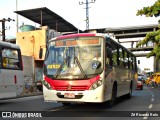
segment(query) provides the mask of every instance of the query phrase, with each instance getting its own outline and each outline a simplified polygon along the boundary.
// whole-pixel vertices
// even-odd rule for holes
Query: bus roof
[[[97,34],[93,33],[81,33],[79,34],[75,34],[63,35],[56,38],[56,40],[69,38],[78,37],[86,37],[95,36]]]
[[[20,49],[20,47],[18,45],[11,43],[0,41],[0,46],[4,46],[10,48]]]

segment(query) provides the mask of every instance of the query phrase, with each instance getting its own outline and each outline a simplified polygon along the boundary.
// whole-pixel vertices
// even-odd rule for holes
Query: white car
[[[144,81],[144,75],[142,74],[138,74],[138,80],[143,81]]]

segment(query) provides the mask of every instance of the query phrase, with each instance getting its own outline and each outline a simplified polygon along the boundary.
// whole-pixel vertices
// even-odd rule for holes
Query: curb
[[[25,97],[34,96],[43,95],[43,92],[37,92],[39,93],[35,92],[37,93],[23,93],[15,98],[20,98]]]

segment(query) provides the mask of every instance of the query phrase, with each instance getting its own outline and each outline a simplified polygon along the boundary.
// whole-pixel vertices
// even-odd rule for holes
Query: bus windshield
[[[44,74],[52,78],[59,79],[59,78],[64,79],[79,79],[88,78],[91,76],[96,75],[101,73],[103,69],[103,54],[102,49],[103,51],[102,40],[104,38],[96,37],[81,37],[77,38],[57,40],[49,42],[48,47],[48,49],[46,53],[46,57],[44,63]]]

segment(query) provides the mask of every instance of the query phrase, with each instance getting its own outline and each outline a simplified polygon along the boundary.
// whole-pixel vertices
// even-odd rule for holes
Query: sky
[[[96,0],[95,3],[90,3],[89,6],[89,28],[92,29],[96,28],[123,27],[143,25],[153,24],[157,24],[159,19],[154,17],[136,16],[137,10],[141,9],[144,7],[149,6],[154,4],[156,0]],[[0,19],[7,18],[15,19],[16,21],[16,13],[13,12],[17,10],[23,10],[30,9],[32,9],[42,7],[46,7],[60,16],[72,24],[76,27],[82,30],[85,30],[86,26],[86,22],[85,21],[86,17],[86,13],[85,4],[83,5],[79,5],[79,2],[86,2],[86,0],[17,0],[17,9],[16,8],[16,0],[0,0]],[[15,20],[15,22],[11,21],[12,22],[6,22],[6,34],[9,38],[10,36],[15,37],[16,35],[16,27],[17,25]],[[30,24],[39,27],[39,25],[19,15],[18,20],[18,26],[19,28],[22,24],[22,23],[26,24]],[[146,66],[142,64],[141,67]],[[90,2],[93,0],[87,0]],[[1,27],[0,25],[0,29],[1,31]]]

